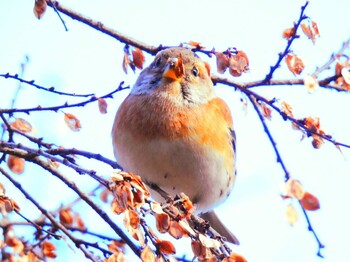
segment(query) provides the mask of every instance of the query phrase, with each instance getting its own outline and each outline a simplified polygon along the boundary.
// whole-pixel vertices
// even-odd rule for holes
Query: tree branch
[[[54,217],[41,206],[31,195],[24,190],[22,185],[13,179],[4,169],[0,167],[0,172],[19,190],[20,190],[23,195],[32,203],[38,208],[43,215],[49,219],[52,224],[66,234],[77,246],[84,254],[86,257],[93,261],[97,261],[97,259],[87,250],[86,250],[85,246],[78,242],[76,238],[60,223],[56,221]]]
[[[100,98],[112,98],[114,94],[120,91],[127,89],[129,89],[129,86],[125,87],[123,87],[124,82],[121,82],[117,89],[105,95],[98,98],[94,96],[87,100],[79,103],[69,104],[66,102],[65,104],[57,106],[45,107],[38,106],[36,107],[31,108],[15,109],[9,108],[11,109],[0,109],[0,114],[6,114],[21,113],[25,113],[29,114],[30,112],[43,111],[52,111],[56,112],[62,109],[76,107],[83,107],[88,104],[96,101]]]
[[[134,39],[111,28],[106,26],[100,22],[87,17],[77,12],[62,5],[56,1],[52,0],[47,2],[48,6],[49,6],[70,17],[75,20],[87,25],[103,33],[108,35],[121,42],[141,49],[152,55],[154,55],[161,50],[163,50],[161,46],[157,47],[151,46],[139,41]]]
[[[38,89],[46,91],[52,93],[60,95],[78,97],[90,97],[94,95],[95,94],[82,94],[68,93],[64,92],[56,91],[54,87],[47,88],[36,84],[34,80],[29,81],[24,79],[19,76],[17,75],[19,74],[12,75],[9,73],[5,73],[7,74],[0,74],[0,77],[2,77],[6,79],[13,79],[19,81],[20,83],[24,83],[37,88]]]
[[[259,105],[254,96],[248,96],[248,97],[252,104],[255,110],[259,117],[261,123],[262,123],[264,130],[268,137],[274,150],[277,157],[277,161],[281,166],[284,172],[285,182],[286,182],[290,179],[290,175],[282,159],[276,143],[267,125],[264,117],[259,108]],[[318,250],[317,255],[321,257],[322,257],[321,253],[321,249],[325,247],[324,246],[321,242],[315,231],[311,225],[311,223],[307,213],[300,201],[298,202],[303,212],[304,216],[307,222],[309,231],[314,235],[314,237],[318,244]]]
[[[263,82],[267,83],[272,79],[273,75],[274,72],[279,68],[282,61],[285,56],[290,52],[290,48],[294,40],[298,38],[299,37],[297,34],[298,29],[302,21],[307,18],[304,14],[305,10],[309,3],[309,1],[305,1],[307,2],[301,7],[301,12],[298,20],[294,25],[294,32],[290,39],[289,39],[285,48],[283,52],[278,55],[278,59],[275,65],[270,67],[270,70],[263,81]]]

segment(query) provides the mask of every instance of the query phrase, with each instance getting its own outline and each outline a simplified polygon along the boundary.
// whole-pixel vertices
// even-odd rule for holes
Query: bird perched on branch
[[[238,244],[238,240],[221,222],[212,210],[217,205],[224,201],[230,193],[235,179],[235,138],[231,115],[227,104],[214,94],[209,65],[204,62],[191,50],[183,48],[169,48],[158,53],[152,63],[141,72],[130,93],[121,105],[116,115],[112,132],[114,153],[119,163],[124,169],[140,176],[146,184],[154,184],[164,191],[173,196],[183,192],[189,197],[196,207],[196,211],[205,219],[209,221],[210,225],[230,242]],[[156,191],[152,196],[157,198]]]

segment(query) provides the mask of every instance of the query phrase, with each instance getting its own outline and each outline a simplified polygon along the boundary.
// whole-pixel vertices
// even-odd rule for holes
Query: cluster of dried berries
[[[150,194],[140,177],[127,172],[119,172],[112,175],[109,188],[113,195],[113,199],[111,205],[113,212],[124,215],[124,225],[134,239],[138,241],[142,247],[141,260],[145,262],[152,261],[177,261],[172,255],[176,253],[175,247],[172,242],[166,240],[162,240],[142,218],[147,214],[152,214],[156,221],[156,227],[159,233],[167,233],[177,240],[183,237],[190,237],[192,240],[192,249],[196,258],[200,261],[217,261],[217,254],[212,250],[220,250],[222,243],[218,240],[201,233],[196,229],[191,220],[193,213],[193,205],[189,198],[183,194],[170,201],[163,205],[150,199]],[[121,251],[117,248],[117,252],[104,261],[106,262],[119,261],[124,261],[124,255],[120,255]],[[227,255],[221,254],[225,261],[245,261],[244,258],[236,254],[231,254]],[[148,239],[154,245],[155,251],[150,247]],[[105,192],[102,199],[106,200]],[[236,256],[237,260],[233,260]]]

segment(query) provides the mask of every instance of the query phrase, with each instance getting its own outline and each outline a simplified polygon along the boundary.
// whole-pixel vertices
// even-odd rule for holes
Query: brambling
[[[171,196],[183,192],[189,197],[196,207],[196,211],[205,219],[209,221],[210,225],[230,242],[238,244],[238,240],[220,221],[212,209],[226,199],[230,194],[235,178],[235,138],[230,111],[226,103],[214,94],[209,65],[204,62],[191,50],[183,48],[169,48],[158,53],[152,63],[141,72],[130,93],[121,105],[117,112],[112,131],[114,153],[119,163],[126,171],[130,171],[140,176],[146,184],[156,185]],[[153,197],[158,200],[157,192],[153,192]]]

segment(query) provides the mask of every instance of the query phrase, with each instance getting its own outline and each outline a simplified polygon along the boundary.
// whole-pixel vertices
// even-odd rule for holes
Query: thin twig
[[[59,12],[56,8],[54,4],[53,4],[51,0],[47,0],[50,5],[54,10],[58,16],[62,23],[65,29],[65,31],[68,31],[68,29],[65,22],[61,16]]]
[[[253,96],[248,96],[248,97],[252,104],[255,110],[259,117],[261,123],[262,123],[264,130],[268,137],[277,157],[277,161],[281,166],[284,172],[285,181],[289,180],[290,179],[290,175],[282,159],[276,143],[267,125],[264,117],[259,108],[259,104]],[[318,244],[318,250],[317,255],[321,257],[322,257],[321,252],[321,250],[324,246],[320,241],[317,235],[317,234],[311,225],[311,223],[307,213],[299,200],[299,202],[300,207],[303,211],[304,216],[308,224],[308,228],[310,232],[311,231],[315,238]]]
[[[0,141],[0,152],[7,154],[14,155],[28,160],[28,158],[34,158],[32,157],[42,156],[52,161],[60,163],[66,165],[66,166],[71,168],[77,172],[79,174],[87,174],[103,185],[108,186],[108,181],[100,176],[98,176],[96,171],[92,170],[85,169],[77,165],[65,160],[55,156],[47,153],[39,149],[39,150],[34,149],[24,146],[20,144],[12,143],[8,142]]]
[[[315,72],[311,75],[317,77],[319,74],[326,70],[330,69],[330,67],[333,63],[334,62],[341,57],[348,48],[349,48],[350,44],[350,37],[348,40],[343,43],[341,48],[340,49],[336,54],[332,54],[330,58],[325,64],[320,67],[316,68]]]
[[[303,212],[305,218],[308,225],[308,229],[314,236],[318,244],[318,249],[317,256],[323,258],[323,255],[321,253],[322,249],[325,247],[320,240],[317,234],[313,228],[311,224],[311,222],[306,211],[303,207],[300,201],[299,202],[300,206]]]
[[[290,52],[290,48],[294,40],[298,38],[297,31],[302,21],[307,18],[304,14],[305,10],[309,3],[309,1],[305,1],[307,2],[301,7],[301,10],[299,18],[297,22],[295,23],[294,28],[294,34],[289,38],[286,46],[283,52],[278,55],[278,59],[275,65],[270,67],[270,71],[269,72],[266,76],[264,80],[265,83],[268,83],[272,78],[275,71],[279,68],[282,61],[285,56]]]
[[[76,243],[78,248],[83,252],[86,257],[93,261],[97,261],[97,260],[93,255],[93,254],[88,251],[85,247],[77,242],[75,237],[60,223],[56,221],[54,217],[47,211],[28,193],[24,190],[23,186],[12,178],[5,170],[0,167],[0,172],[19,190],[20,190],[23,195],[40,210],[40,212],[46,216],[54,226],[58,228],[62,231],[75,243]]]
[[[24,83],[34,87],[38,89],[42,90],[56,94],[60,95],[78,97],[90,97],[95,95],[93,93],[89,94],[81,94],[69,93],[58,91],[56,91],[54,87],[51,87],[47,88],[34,83],[36,82],[33,80],[29,81],[24,79],[16,74],[12,75],[9,73],[5,73],[7,74],[0,74],[0,77],[2,77],[6,79],[14,79],[20,82],[20,83]]]
[[[118,88],[111,92],[105,95],[98,98],[94,96],[89,99],[82,102],[72,104],[66,103],[58,106],[44,107],[39,106],[31,108],[15,109],[0,109],[0,114],[24,113],[25,113],[29,114],[30,112],[45,111],[52,111],[56,112],[60,110],[60,109],[76,107],[83,107],[88,104],[96,101],[100,98],[112,98],[114,94],[121,91],[129,88],[129,86],[125,87],[122,86],[124,82],[121,82]]]
[[[215,78],[215,83],[223,83],[229,86],[231,86],[238,89],[249,97],[252,96],[259,101],[261,101],[267,104],[273,109],[281,115],[281,116],[284,120],[288,120],[298,126],[308,134],[311,134],[316,135],[332,143],[336,146],[340,146],[348,148],[350,148],[350,144],[339,142],[333,139],[331,135],[321,134],[316,131],[306,127],[302,122],[303,122],[293,117],[286,115],[279,107],[275,105],[276,99],[269,100],[253,91],[252,90],[245,87],[239,86],[234,82],[228,81],[227,79]]]
[[[237,88],[238,89],[243,92],[247,89],[251,89],[255,87],[272,86],[285,86],[300,85],[304,85],[304,79],[284,79],[276,80],[274,79],[269,81],[268,83],[263,80],[258,80],[244,83],[236,82],[232,80],[214,75],[212,75],[211,78],[214,84],[219,83]],[[319,80],[319,86],[326,89],[331,90],[333,90],[341,92],[346,92],[348,93],[349,91],[345,89],[338,85],[333,84],[329,84],[337,78],[337,76],[330,76],[332,77],[327,77],[323,79]]]
[[[45,150],[46,153],[54,155],[62,155],[60,156],[69,155],[80,155],[90,159],[94,159],[107,164],[111,166],[112,168],[117,169],[123,169],[117,162],[112,160],[105,157],[100,154],[92,153],[88,151],[79,150],[74,148],[68,149],[58,148],[55,148],[51,149]]]
[[[264,130],[268,137],[272,145],[275,152],[277,158],[277,162],[281,165],[282,168],[284,173],[285,181],[289,180],[290,179],[290,175],[289,172],[286,167],[279,151],[277,147],[277,144],[274,139],[265,121],[265,119],[259,108],[259,105],[254,96],[251,95],[247,97],[251,102],[263,126]]]
[[[112,219],[96,204],[82,191],[77,187],[75,183],[69,180],[64,176],[57,170],[55,169],[49,164],[42,160],[38,157],[33,157],[35,158],[26,159],[27,161],[32,162],[36,164],[56,177],[60,180],[70,188],[83,199],[85,203],[89,205],[114,231],[132,250],[137,256],[140,256],[140,248],[135,245],[118,225],[112,221]]]

